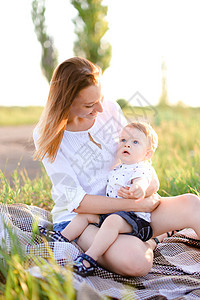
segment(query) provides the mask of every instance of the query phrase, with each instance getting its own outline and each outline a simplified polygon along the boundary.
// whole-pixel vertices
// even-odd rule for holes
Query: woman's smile
[[[90,113],[91,116],[96,117],[97,117],[98,113],[96,112],[94,113]]]
[[[78,95],[75,99],[71,107],[70,112],[70,116],[69,114],[70,119],[74,119],[78,117],[84,119],[82,118],[87,118],[92,119],[96,118],[98,114],[99,113],[103,112],[103,105],[102,107],[103,97],[101,91],[101,85],[99,84],[97,85],[92,85],[81,90]]]

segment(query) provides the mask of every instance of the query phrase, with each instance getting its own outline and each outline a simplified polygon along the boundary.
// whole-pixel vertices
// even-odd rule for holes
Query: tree
[[[84,57],[88,59],[101,67],[103,71],[110,66],[111,55],[112,49],[110,44],[103,37],[108,29],[108,23],[105,18],[107,14],[107,7],[102,5],[102,0],[71,0],[72,5],[78,10],[78,15],[73,21],[75,25],[75,33],[77,34],[78,38],[74,45],[74,51],[75,55]]]
[[[46,12],[45,4],[45,0],[33,0],[32,3],[32,18],[34,25],[37,38],[40,43],[42,48],[41,67],[44,74],[48,81],[49,82],[50,82],[53,72],[58,63],[57,56],[58,58],[57,52],[54,46],[53,38],[46,33],[45,16],[45,10]]]
[[[168,105],[168,99],[167,82],[167,67],[165,62],[163,58],[162,60],[161,68],[162,72],[162,88],[161,95],[159,101],[159,105],[164,106]]]
[[[121,98],[117,100],[117,103],[120,105],[121,109],[129,108],[130,106],[128,101],[124,99],[122,99]]]

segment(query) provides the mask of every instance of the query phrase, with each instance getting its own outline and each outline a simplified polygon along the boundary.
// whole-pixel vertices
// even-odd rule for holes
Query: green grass
[[[143,116],[148,115],[148,119],[158,134],[159,138],[159,145],[152,160],[160,181],[160,188],[159,192],[161,196],[170,195],[175,195],[190,192],[198,194],[200,190],[200,145],[199,130],[200,108],[166,107],[155,107],[155,112],[145,107],[145,114],[142,108],[137,108],[133,111],[127,110],[124,111],[128,118],[135,119],[138,115]],[[53,204],[50,193],[51,185],[49,179],[44,170],[42,176],[36,179],[31,182],[26,173],[19,174],[16,170],[13,172],[12,185],[10,185],[1,172],[0,179],[2,182],[0,189],[1,196],[0,201],[10,203],[22,202],[39,206],[48,209],[52,208]],[[38,114],[39,107],[35,110]]]
[[[49,254],[49,258],[48,261],[39,256],[34,256],[31,254],[27,255],[18,238],[11,230],[8,225],[4,226],[9,233],[11,245],[10,251],[8,254],[6,243],[1,241],[0,253],[1,257],[0,262],[0,273],[1,277],[0,288],[0,299],[11,300],[28,300],[32,299],[39,300],[57,299],[70,300],[76,300],[76,295],[72,282],[72,274],[69,267],[64,268],[58,265],[55,260],[51,249],[46,246],[46,250]],[[34,273],[38,273],[39,277],[33,276],[31,272],[27,271],[34,266]]]
[[[43,109],[43,107],[30,106],[28,107],[8,107],[0,106],[0,126],[12,126],[25,125],[29,125],[36,124],[39,120],[39,118]]]
[[[0,202],[7,204],[20,203],[24,203],[30,205],[35,205],[41,208],[46,209],[50,211],[53,207],[53,202],[51,198],[51,183],[43,167],[42,168],[42,176],[38,177],[31,181],[28,176],[26,170],[18,172],[18,171],[14,169],[11,180],[8,180],[4,175],[2,171],[0,171]]]
[[[160,181],[160,188],[159,192],[161,196],[182,194],[189,192],[199,195],[200,187],[200,144],[199,131],[200,109],[177,107],[156,107],[156,113],[151,110],[147,110],[148,119],[158,134],[159,138],[159,145],[152,160]],[[69,299],[74,299],[73,288],[71,296],[66,298],[65,294],[65,290],[61,289],[59,281],[63,284],[67,279],[62,279],[57,275],[62,271],[57,267],[53,268],[53,272],[46,282],[36,280],[25,272],[25,263],[15,252],[11,260],[8,254],[6,258],[7,274],[6,272],[7,283],[1,286],[3,294],[1,299],[40,299],[51,299],[51,290],[53,295],[54,291],[53,286],[56,285],[61,292],[59,299]],[[13,175],[10,183],[4,176],[2,172],[0,174],[0,201],[4,203],[25,203],[31,205],[35,205],[48,210],[52,210],[53,202],[51,198],[51,183],[46,173],[43,168],[42,175],[32,181],[28,177],[25,171],[19,173],[17,170],[13,171]],[[132,111],[131,119],[135,119],[135,114],[140,115],[144,115],[143,109],[135,109],[134,115]],[[39,119],[40,109],[35,111],[34,120]],[[0,115],[1,124],[6,125],[2,120],[8,120],[8,116],[2,119]],[[125,113],[130,117],[130,111],[126,110]],[[10,289],[13,294],[9,297]],[[40,264],[43,271],[43,263]],[[16,124],[21,124],[16,120]],[[35,291],[36,295],[32,292]]]

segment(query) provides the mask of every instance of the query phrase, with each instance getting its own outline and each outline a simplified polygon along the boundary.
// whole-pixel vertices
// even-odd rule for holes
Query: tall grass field
[[[140,119],[147,120],[151,124],[158,134],[159,140],[159,144],[152,160],[152,163],[157,173],[160,183],[159,195],[163,196],[176,195],[186,193],[193,193],[199,195],[200,191],[200,136],[199,132],[200,116],[200,108],[193,108],[177,106],[171,107],[172,106],[160,107],[158,106],[153,109],[148,107],[144,108],[124,109],[124,113],[130,121]],[[14,169],[11,183],[0,170],[0,201],[7,204],[18,203],[22,203],[39,206],[50,211],[53,206],[53,202],[51,198],[51,183],[43,168],[42,175],[31,181],[28,177],[26,171],[20,172]],[[7,269],[5,273],[7,277],[7,281],[1,284],[1,289],[2,293],[0,299],[30,299],[34,295],[33,299],[51,299],[51,289],[51,285],[55,284],[59,278],[53,270],[52,281],[45,282],[45,287],[36,280],[32,278],[33,285],[31,285],[31,276],[24,272],[24,263],[17,253],[8,256],[4,253],[6,263],[4,264]],[[38,121],[42,108],[22,108],[6,108],[2,110],[2,107],[0,110],[0,126],[13,125],[35,124]],[[71,294],[66,297],[62,292],[59,299],[75,299],[74,293],[72,288]],[[17,290],[11,297],[8,292],[9,288]],[[26,286],[26,293],[22,291],[24,286]],[[23,279],[23,284],[19,281]],[[3,250],[1,249],[1,256]]]
[[[10,107],[0,106],[0,126],[8,126],[31,125],[37,123],[43,109],[42,107],[38,106],[18,107]]]

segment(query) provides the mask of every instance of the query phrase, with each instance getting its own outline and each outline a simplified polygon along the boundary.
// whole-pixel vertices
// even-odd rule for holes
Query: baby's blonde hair
[[[144,133],[146,137],[147,137],[149,141],[149,145],[152,151],[153,149],[154,153],[158,145],[158,136],[154,129],[153,130],[152,126],[145,122],[133,122],[129,124],[124,128],[128,127],[133,128],[135,128],[139,130]]]

